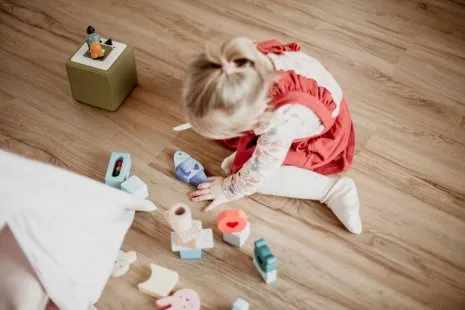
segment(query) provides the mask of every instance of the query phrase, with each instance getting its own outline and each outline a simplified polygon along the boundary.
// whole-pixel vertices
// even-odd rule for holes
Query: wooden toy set
[[[202,229],[202,222],[192,219],[190,207],[180,203],[173,206],[169,209],[167,217],[170,225],[173,230],[171,234],[171,247],[172,251],[179,252],[181,259],[200,259],[202,256],[202,249],[208,249],[213,248],[213,234],[211,229]]]
[[[198,260],[202,258],[202,250],[214,248],[213,233],[211,228],[203,229],[201,221],[193,219],[190,207],[182,203],[177,203],[169,208],[166,214],[167,221],[171,229],[171,251],[178,252],[181,260]],[[151,274],[148,280],[138,285],[140,291],[144,293],[157,298],[156,309],[163,310],[167,309],[178,310],[185,309],[196,310],[200,309],[200,297],[193,289],[180,289],[171,295],[179,279],[178,273],[174,271],[155,264],[150,264]],[[113,187],[118,188],[143,199],[148,197],[147,185],[138,176],[130,176],[131,164],[130,154],[113,152],[110,158],[105,178],[105,183]],[[237,247],[242,247],[247,241],[251,233],[251,225],[244,211],[237,209],[225,209],[217,215],[217,228],[223,235],[224,242]],[[176,151],[173,158],[176,176],[181,181],[196,186],[208,180],[202,165],[188,154],[180,151]],[[252,261],[259,274],[268,285],[277,280],[277,259],[263,239],[255,240]],[[117,277],[124,275],[128,270],[137,257],[135,251],[127,252],[121,251],[115,261],[112,276]],[[232,310],[249,310],[249,302],[239,297],[232,306]]]

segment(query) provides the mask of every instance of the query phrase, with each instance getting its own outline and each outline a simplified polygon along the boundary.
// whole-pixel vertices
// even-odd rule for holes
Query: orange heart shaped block
[[[239,209],[227,209],[220,212],[217,217],[217,222],[218,228],[221,232],[225,234],[225,233],[240,232],[246,228],[248,222],[245,212]]]

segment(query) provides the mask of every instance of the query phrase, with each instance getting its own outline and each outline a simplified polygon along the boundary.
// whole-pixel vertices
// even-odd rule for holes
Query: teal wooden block
[[[105,183],[110,186],[116,188],[121,189],[121,184],[129,178],[131,167],[131,159],[130,154],[126,153],[112,152],[107,169],[105,177]]]
[[[202,250],[200,249],[193,249],[191,250],[183,250],[179,252],[180,254],[180,258],[184,260],[190,260],[201,259],[202,255]]]
[[[260,240],[255,241],[254,246],[255,244],[254,251],[254,256],[258,266],[259,266],[262,271],[266,273],[272,271],[276,269],[277,262],[277,258],[274,256],[264,240],[262,239],[258,239]]]

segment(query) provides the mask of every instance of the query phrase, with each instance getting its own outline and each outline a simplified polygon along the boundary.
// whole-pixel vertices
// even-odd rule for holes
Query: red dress
[[[314,171],[321,174],[328,175],[344,172],[350,168],[352,163],[355,145],[355,138],[353,126],[346,101],[342,97],[337,115],[332,115],[338,106],[329,90],[317,83],[316,79],[297,74],[293,69],[286,71],[278,71],[281,76],[278,82],[273,85],[270,91],[270,96],[275,109],[288,104],[301,104],[311,109],[320,119],[324,127],[323,131],[315,136],[294,140],[288,152],[283,164],[294,166]],[[252,155],[254,151],[258,137],[250,131],[240,137],[218,141],[229,148],[233,149],[237,152],[232,164],[232,172],[237,173]],[[273,40],[258,43],[257,48],[265,55],[272,54],[279,55],[300,51],[300,47],[296,43],[284,44]]]

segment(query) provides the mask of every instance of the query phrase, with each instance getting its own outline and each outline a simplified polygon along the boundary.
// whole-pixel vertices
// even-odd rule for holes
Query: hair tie
[[[221,67],[222,71],[226,73],[227,74],[229,74],[232,70],[234,67],[234,63],[232,62],[223,62]]]

